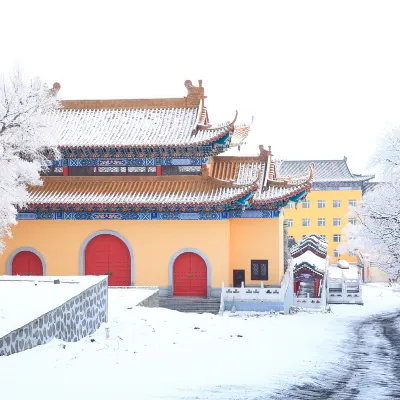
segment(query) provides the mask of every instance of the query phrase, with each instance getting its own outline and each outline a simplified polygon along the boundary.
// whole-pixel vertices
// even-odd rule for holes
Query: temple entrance
[[[115,236],[110,234],[102,234],[93,238],[86,247],[85,252],[85,275],[108,275],[108,286],[131,286],[131,263],[129,250],[125,243],[122,240]]]
[[[174,262],[173,271],[173,296],[200,296],[207,297],[207,267],[205,262],[202,257],[195,253],[191,252],[187,252],[178,256]]]
[[[12,275],[27,276],[31,275],[34,276],[43,276],[43,266],[41,261],[39,257],[34,253],[30,251],[22,251],[17,253],[13,259],[12,264]]]

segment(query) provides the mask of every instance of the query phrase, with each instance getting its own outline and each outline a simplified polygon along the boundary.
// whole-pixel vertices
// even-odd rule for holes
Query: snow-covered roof
[[[319,235],[315,234],[311,234],[306,236],[290,249],[291,257],[295,258],[299,256],[307,251],[310,251],[321,258],[325,259],[327,255],[327,243],[326,239]]]
[[[48,123],[54,127],[60,148],[126,147],[137,148],[155,148],[201,146],[216,141],[229,134],[230,138],[229,144],[233,147],[240,146],[249,134],[251,124],[235,125],[237,115],[230,121],[216,125],[210,125],[208,117],[208,112],[204,102],[204,89],[200,80],[198,87],[194,86],[191,81],[186,81],[187,96],[182,98],[148,99],[69,100],[61,101],[63,107],[47,115]]]
[[[198,108],[138,109],[130,109],[119,108],[115,109],[80,109],[58,110],[52,113],[49,117],[50,122],[54,128],[59,140],[59,147],[92,147],[113,146],[118,147],[122,146],[137,147],[172,147],[202,145],[206,144],[234,131],[234,126],[229,122],[207,129],[199,129],[196,134],[192,134],[197,125]]]
[[[300,193],[309,191],[311,185],[310,176],[297,179],[295,184],[269,179],[270,174],[266,172],[270,167],[270,153],[260,146],[260,156],[252,157],[229,157],[219,156],[214,158],[210,171],[206,171],[200,176],[137,176],[47,177],[43,178],[44,185],[29,188],[30,194],[28,205],[85,204],[121,204],[142,206],[163,205],[191,205],[229,203],[248,195],[252,196],[249,203],[268,203],[287,199]]]
[[[345,158],[342,160],[280,160],[276,162],[277,175],[281,177],[301,175],[305,173],[311,164],[315,164],[315,170],[313,178],[313,182],[338,182],[342,181],[361,182],[366,181],[373,178],[373,175],[365,175],[365,176],[353,174],[351,173],[347,164],[347,159]]]
[[[294,267],[294,269],[302,268],[300,267],[305,263],[309,264],[310,265],[316,269],[322,272],[325,272],[326,260],[326,259],[320,257],[310,251],[306,251],[306,252],[293,259]]]
[[[98,179],[91,177],[80,178],[74,177],[48,177],[44,179],[44,185],[31,188],[30,193],[29,204],[39,205],[44,204],[50,205],[55,204],[117,204],[147,206],[165,204],[171,205],[178,204],[182,205],[213,204],[229,203],[248,194],[252,191],[253,183],[246,185],[228,185],[210,178],[205,178],[198,176],[192,176],[182,180],[172,179],[176,177],[155,177],[156,179],[152,177],[102,177]]]

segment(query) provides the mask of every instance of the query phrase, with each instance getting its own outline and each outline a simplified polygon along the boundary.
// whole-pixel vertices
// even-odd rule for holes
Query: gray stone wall
[[[103,322],[107,322],[108,314],[108,288],[107,277],[104,280],[88,288],[78,295],[72,298],[57,308],[45,314],[25,325],[0,338],[0,356],[9,355],[29,349],[50,342],[53,338],[57,338],[67,342],[75,342],[96,331]]]
[[[157,289],[157,291],[147,298],[138,304],[137,305],[137,306],[148,307],[152,308],[155,307],[159,307],[159,292]]]

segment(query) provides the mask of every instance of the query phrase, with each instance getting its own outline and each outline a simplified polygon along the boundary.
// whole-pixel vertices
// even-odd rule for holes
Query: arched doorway
[[[173,266],[173,296],[207,296],[207,266],[203,258],[198,254],[191,252],[184,252],[175,259]]]
[[[20,251],[13,257],[12,264],[12,275],[17,276],[15,275],[24,276],[43,276],[43,265],[41,260],[38,255],[37,255],[31,251]]]
[[[90,240],[85,249],[84,257],[85,269],[85,275],[109,275],[108,282],[109,286],[131,286],[131,258],[129,250],[126,244],[121,239],[114,235],[110,234],[99,234]]]

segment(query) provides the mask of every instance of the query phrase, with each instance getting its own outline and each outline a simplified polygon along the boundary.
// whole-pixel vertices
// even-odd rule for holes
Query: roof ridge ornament
[[[49,90],[50,95],[55,96],[57,95],[61,88],[61,86],[59,82],[56,82],[52,85],[54,86]]]

